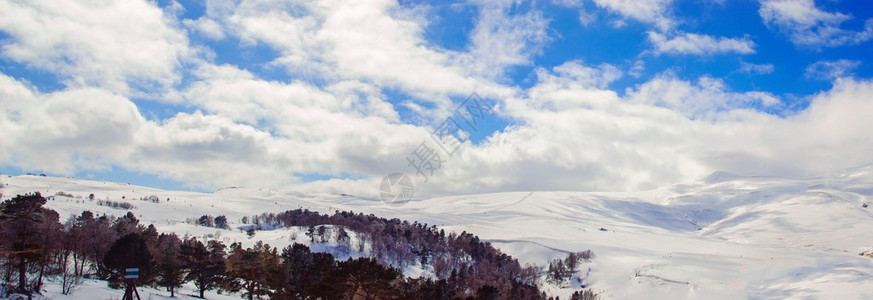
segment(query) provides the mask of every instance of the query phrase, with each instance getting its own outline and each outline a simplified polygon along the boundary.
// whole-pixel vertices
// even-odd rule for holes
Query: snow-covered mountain
[[[607,299],[752,299],[776,298],[873,299],[873,259],[858,254],[873,249],[873,208],[865,205],[873,199],[873,167],[862,167],[824,178],[796,179],[739,176],[723,173],[715,173],[699,181],[642,192],[567,192],[554,191],[514,192],[444,197],[413,201],[401,207],[390,206],[375,198],[340,195],[303,195],[290,191],[244,188],[229,188],[210,193],[168,191],[113,182],[34,176],[3,176],[0,180],[6,198],[22,193],[38,191],[45,196],[57,195],[46,206],[60,212],[62,220],[84,210],[121,216],[125,211],[99,205],[87,197],[94,193],[95,199],[130,202],[135,206],[132,210],[143,223],[153,223],[160,231],[199,236],[212,235],[231,242],[238,241],[249,247],[257,240],[263,240],[273,246],[282,247],[295,241],[296,233],[292,228],[258,232],[251,240],[240,229],[222,230],[186,224],[185,219],[206,215],[226,215],[232,227],[238,227],[243,216],[302,208],[328,213],[338,210],[347,210],[432,224],[448,231],[473,233],[526,263],[545,265],[553,258],[565,256],[568,251],[593,250],[597,257],[583,269],[588,287],[600,292]],[[564,298],[574,289],[545,286],[546,291]],[[139,200],[153,195],[161,199],[160,203]],[[95,289],[93,284],[82,287]]]

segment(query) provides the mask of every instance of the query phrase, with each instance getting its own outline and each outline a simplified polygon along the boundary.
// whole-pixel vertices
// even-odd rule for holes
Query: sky
[[[124,182],[170,189],[209,191],[224,187],[282,188],[304,193],[343,193],[374,197],[385,175],[402,172],[414,180],[416,197],[527,190],[617,191],[645,190],[699,179],[719,170],[744,176],[821,177],[873,163],[873,65],[873,4],[862,1],[764,0],[724,0],[388,1],[205,0],[177,1],[0,0],[0,174],[34,173]]]

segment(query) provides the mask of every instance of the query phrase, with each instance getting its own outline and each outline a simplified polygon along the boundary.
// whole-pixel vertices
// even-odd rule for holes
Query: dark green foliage
[[[578,271],[578,267],[581,262],[587,261],[594,256],[593,252],[589,250],[578,252],[572,252],[564,259],[556,258],[550,262],[546,279],[550,283],[558,285],[562,285]]]
[[[43,208],[46,201],[38,192],[33,194],[20,195],[0,203],[0,238],[3,242],[0,246],[0,250],[9,255],[2,262],[7,271],[7,277],[13,274],[12,269],[18,276],[14,291],[30,295],[31,291],[38,290],[42,283],[42,275],[49,258],[48,256],[57,246],[57,232],[59,231],[58,216],[54,211]],[[28,275],[34,271],[39,272],[38,278],[33,284],[29,285]],[[11,282],[11,278],[3,278],[7,282]],[[38,270],[32,269],[38,266]]]
[[[139,282],[149,282],[152,278],[153,274],[152,261],[152,255],[149,250],[147,245],[139,233],[129,233],[115,242],[106,254],[104,261],[104,265],[109,272],[108,280],[111,287],[116,288],[120,287],[124,279],[125,268],[140,268],[140,277]]]
[[[331,216],[300,210],[254,216],[252,229],[282,226],[305,226],[312,242],[336,241],[341,252],[351,252],[352,234],[356,237],[355,249],[368,248],[373,256],[336,262],[331,254],[312,252],[306,245],[294,244],[280,251],[260,242],[246,250],[238,243],[231,245],[228,253],[224,244],[215,240],[203,243],[193,238],[182,240],[172,234],[160,234],[153,225],[143,226],[131,211],[117,219],[107,215],[97,216],[87,211],[69,218],[65,227],[61,227],[56,212],[41,207],[46,201],[38,194],[17,197],[1,203],[0,228],[0,249],[12,253],[0,258],[7,284],[13,281],[11,275],[24,274],[22,290],[37,290],[41,284],[43,274],[51,276],[52,272],[67,274],[74,280],[95,271],[113,287],[121,286],[125,268],[140,268],[139,283],[165,287],[174,295],[177,287],[191,280],[203,297],[205,291],[219,288],[223,291],[239,292],[249,299],[505,299],[542,299],[546,297],[536,288],[537,268],[521,268],[516,260],[469,233],[446,233],[426,224],[338,211]],[[417,263],[433,266],[438,278],[404,278],[399,267]],[[557,259],[571,275],[574,263],[593,255],[589,253],[575,253],[565,260]],[[205,217],[203,224],[226,228],[226,217]],[[59,269],[60,265],[73,267]]]
[[[205,215],[204,215],[199,218],[197,223],[198,223],[199,226],[212,227],[214,226],[214,220],[211,216]]]
[[[496,300],[501,299],[500,291],[495,287],[490,285],[486,285],[478,289],[476,293],[476,300]]]
[[[570,298],[570,300],[596,300],[600,299],[600,296],[592,290],[590,289],[586,289],[588,290],[581,291],[577,291],[572,294]]]
[[[457,288],[461,297],[474,297],[477,290],[482,286],[491,285],[497,288],[501,294],[507,294],[515,290],[536,291],[535,283],[521,266],[518,261],[470,233],[447,233],[430,225],[394,219],[379,218],[373,215],[356,214],[352,212],[337,211],[332,215],[323,215],[309,210],[297,209],[278,214],[266,213],[250,217],[262,226],[300,226],[308,228],[306,234],[310,242],[322,242],[330,240],[335,237],[343,251],[343,231],[354,231],[357,241],[353,248],[363,251],[365,244],[370,249],[369,253],[382,265],[400,268],[417,263],[430,264],[439,279],[446,279],[452,271],[472,268],[465,280],[452,283],[452,287]],[[532,298],[539,298],[538,290]]]
[[[561,285],[568,279],[572,276],[572,273],[567,266],[564,260],[556,258],[550,262],[546,279],[549,282],[556,285]]]
[[[444,300],[455,299],[457,293],[448,282],[446,279],[439,280],[425,279],[420,278],[416,279],[408,278],[403,285],[403,299],[432,300]]]
[[[158,286],[165,287],[170,291],[171,297],[175,297],[175,289],[182,286],[185,281],[184,262],[180,251],[181,241],[175,234],[161,234],[158,238],[155,254],[155,269],[157,277],[156,283]]]
[[[200,297],[203,298],[205,291],[219,288],[225,277],[225,250],[226,246],[219,241],[209,241],[208,246],[194,238],[184,240],[180,247],[180,254],[184,268],[187,272],[185,277],[185,281],[193,281],[199,292]]]
[[[214,227],[222,229],[227,229],[229,228],[228,223],[226,216],[222,215],[215,217],[214,222]]]
[[[139,225],[139,221],[132,212],[127,212],[125,215],[115,220],[111,228],[116,232],[117,236],[124,236],[131,233],[137,233],[141,232],[145,228]]]
[[[303,298],[306,290],[311,287],[323,281],[326,271],[335,267],[335,263],[333,258],[330,254],[324,253],[313,253],[307,246],[295,243],[283,249],[281,256],[281,265],[276,276],[280,288],[276,291],[279,296],[290,298]]]
[[[242,291],[242,295],[249,299],[260,298],[268,294],[267,281],[268,276],[274,273],[278,266],[275,250],[264,244],[259,240],[253,248],[243,249],[240,244],[236,243],[232,244],[230,252],[226,260],[226,267],[228,278],[226,282],[225,289],[232,291]]]
[[[402,275],[398,269],[390,268],[386,268],[380,265],[375,259],[362,257],[341,262],[339,262],[337,268],[330,277],[329,281],[335,282],[337,287],[343,287],[347,294],[351,294],[362,297],[365,299],[377,299],[385,298],[391,295],[396,294],[395,289],[396,280],[400,279]],[[346,295],[350,298],[354,298],[352,295]]]

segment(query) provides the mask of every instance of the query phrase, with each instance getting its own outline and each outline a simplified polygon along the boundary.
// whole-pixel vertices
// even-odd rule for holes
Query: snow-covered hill
[[[544,265],[551,259],[573,251],[592,249],[597,257],[582,270],[589,275],[585,283],[608,299],[665,299],[669,298],[716,299],[822,298],[827,299],[873,299],[873,258],[857,255],[873,246],[873,207],[865,207],[873,198],[873,167],[863,167],[834,176],[801,180],[760,177],[744,177],[718,172],[699,181],[643,192],[607,193],[561,192],[515,192],[445,197],[414,201],[400,207],[388,206],[376,198],[341,195],[303,195],[290,191],[243,188],[230,188],[211,193],[177,192],[111,182],[32,176],[1,177],[5,197],[37,190],[47,197],[62,192],[75,197],[55,196],[47,206],[58,211],[63,219],[82,210],[119,215],[126,212],[87,201],[88,195],[93,193],[96,199],[131,202],[135,207],[132,211],[145,223],[154,223],[159,230],[199,236],[212,235],[229,242],[238,241],[249,246],[259,239],[279,248],[293,242],[297,232],[292,228],[259,233],[252,240],[239,230],[221,230],[185,224],[185,219],[205,215],[226,215],[232,227],[239,226],[243,216],[301,208],[327,213],[337,210],[348,210],[435,224],[448,231],[467,231],[476,234],[525,263]],[[571,290],[546,287],[548,291],[565,298]],[[160,203],[135,200],[152,195],[159,197]]]

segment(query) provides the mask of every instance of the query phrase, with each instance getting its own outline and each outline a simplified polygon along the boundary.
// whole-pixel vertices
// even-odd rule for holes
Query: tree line
[[[332,216],[300,208],[279,213],[265,213],[242,218],[242,222],[254,224],[249,228],[308,227],[306,234],[312,242],[324,242],[334,237],[340,248],[351,247],[360,252],[368,250],[369,254],[381,264],[402,269],[406,266],[418,263],[423,267],[430,266],[438,279],[465,278],[461,281],[453,282],[458,290],[471,292],[494,288],[499,295],[518,295],[519,291],[537,291],[541,268],[533,265],[521,266],[518,260],[504,253],[472,233],[448,233],[431,225],[397,219],[388,219],[369,214],[342,211],[336,210]],[[578,264],[595,256],[591,250],[569,253],[567,258],[553,261],[546,272],[546,282],[563,286],[571,276],[578,271]],[[342,239],[346,230],[355,232],[357,236],[356,245],[350,245],[348,241]],[[331,230],[325,225],[332,225],[339,230]]]
[[[516,260],[469,233],[451,234],[423,224],[339,211],[330,217],[306,210],[289,211],[279,214],[266,214],[257,217],[257,222],[278,222],[286,226],[307,226],[314,228],[328,224],[354,231],[370,248],[372,256],[338,261],[330,254],[313,252],[305,245],[294,244],[281,249],[259,242],[249,249],[238,243],[227,245],[218,240],[202,241],[192,237],[180,237],[172,233],[159,233],[153,225],[144,226],[130,211],[122,217],[97,216],[87,210],[61,224],[57,212],[43,207],[46,201],[38,192],[15,197],[0,203],[0,275],[6,293],[39,294],[46,277],[58,278],[64,294],[72,294],[85,276],[106,280],[112,288],[121,288],[125,268],[140,268],[139,284],[165,288],[174,296],[177,289],[187,282],[193,283],[200,297],[208,290],[240,294],[249,299],[543,299],[547,296],[537,288],[536,270],[521,267]],[[432,266],[437,278],[406,278],[400,270],[414,260]],[[202,222],[217,225],[214,219]],[[321,231],[313,229],[314,236]]]

